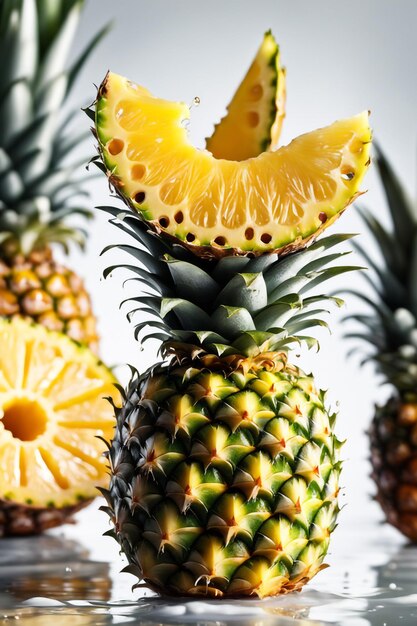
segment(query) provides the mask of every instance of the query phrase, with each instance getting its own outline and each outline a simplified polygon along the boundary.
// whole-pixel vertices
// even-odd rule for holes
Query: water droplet
[[[389,589],[391,589],[392,590],[397,589],[397,585],[394,583],[390,583],[389,585]]]
[[[194,107],[195,107],[199,106],[201,102],[200,97],[196,96],[197,97],[194,97],[190,105],[189,106],[190,109]]]
[[[66,568],[65,566],[65,572],[68,573],[72,573],[72,568],[67,566]]]

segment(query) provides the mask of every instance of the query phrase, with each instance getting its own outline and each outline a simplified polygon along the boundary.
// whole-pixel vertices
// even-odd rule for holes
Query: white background
[[[288,73],[287,117],[284,126],[282,143],[299,134],[370,108],[375,136],[384,148],[411,193],[414,189],[417,83],[415,69],[417,54],[417,2],[410,0],[352,0],[345,2],[334,0],[211,0],[207,2],[192,0],[88,0],[74,48],[78,51],[102,24],[114,19],[114,27],[86,66],[70,103],[77,105],[95,99],[94,83],[99,84],[108,68],[146,86],[158,96],[191,102],[194,96],[200,96],[202,105],[192,111],[191,136],[196,145],[202,146],[204,137],[212,132],[213,123],[221,117],[234,90],[251,61],[265,30],[271,27],[281,46],[282,58]],[[373,402],[385,402],[390,389],[382,387],[370,368],[361,369],[358,359],[346,359],[349,344],[342,340],[341,315],[335,311],[332,320],[333,335],[321,335],[321,353],[304,355],[301,362],[305,369],[313,371],[320,386],[329,389],[332,402],[339,401],[338,435],[348,440],[343,453],[346,461],[342,482],[344,489],[342,503],[348,504],[341,518],[341,524],[348,524],[355,514],[371,518],[379,511],[369,497],[374,488],[368,476],[366,428],[373,414]],[[97,256],[104,245],[121,241],[120,235],[100,214],[91,225],[91,237],[86,257],[74,251],[67,262],[85,276],[99,317],[103,359],[109,364],[130,362],[142,370],[156,360],[156,346],[150,346],[141,353],[123,312],[118,309],[119,301],[138,290],[122,288],[123,273],[117,273],[105,282],[100,280],[102,268],[121,259],[120,255],[109,253],[104,261]],[[363,202],[386,219],[386,211],[375,172],[371,172],[364,183],[369,191]],[[103,176],[91,181],[91,205],[109,203],[107,182]],[[353,207],[349,209],[332,231],[361,232],[362,225]],[[363,284],[357,275],[346,275],[337,285],[353,287]],[[342,315],[358,310],[357,302],[348,301]],[[80,112],[78,127],[88,126],[88,119]],[[94,150],[92,142],[83,149],[86,154]],[[365,234],[361,235],[362,243],[371,246]]]

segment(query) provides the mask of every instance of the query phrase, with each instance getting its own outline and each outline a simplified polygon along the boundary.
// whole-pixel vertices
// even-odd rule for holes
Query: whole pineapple
[[[155,320],[139,323],[135,331],[163,341],[164,362],[140,376],[135,372],[125,394],[123,408],[117,411],[117,427],[110,449],[111,482],[109,490],[103,490],[114,529],[108,533],[117,538],[130,563],[127,571],[135,574],[154,590],[179,595],[243,596],[255,594],[262,597],[299,589],[321,569],[338,513],[339,449],[341,445],[334,433],[335,415],[325,406],[325,393],[316,389],[312,375],[307,375],[287,360],[291,344],[304,341],[313,346],[316,340],[303,334],[306,328],[323,325],[321,304],[333,299],[325,295],[307,296],[308,291],[335,275],[353,268],[328,265],[339,255],[326,252],[346,239],[342,234],[326,237],[305,250],[281,260],[275,254],[258,258],[226,257],[219,261],[200,259],[177,244],[159,239],[134,215],[123,215],[123,221],[117,218],[118,209],[105,209],[115,215],[114,225],[132,236],[131,245],[119,246],[134,256],[146,268],[130,266],[156,294],[132,298],[141,310],[157,316]]]
[[[73,111],[65,120],[60,122],[62,108],[85,61],[106,30],[99,32],[71,66],[66,68],[67,57],[83,4],[80,0],[56,0],[52,3],[42,0],[2,0],[0,7],[0,52],[4,62],[0,79],[0,315],[8,317],[19,316],[28,317],[52,330],[59,331],[97,351],[97,331],[89,296],[80,277],[54,260],[50,245],[56,243],[67,249],[70,240],[83,246],[86,234],[79,227],[68,223],[69,217],[77,213],[87,218],[90,214],[81,201],[85,193],[81,182],[73,175],[83,162],[68,162],[69,156],[85,137],[85,133],[68,132],[68,125],[77,111]]]
[[[228,597],[252,596],[265,597],[299,589],[322,568],[338,512],[339,442],[334,432],[335,415],[326,406],[325,393],[317,389],[313,379],[288,359],[293,344],[317,345],[305,330],[323,324],[324,305],[338,300],[316,290],[325,280],[354,268],[333,264],[342,254],[328,251],[349,237],[336,234],[311,243],[355,198],[369,162],[370,131],[367,112],[295,139],[289,146],[241,160],[227,160],[234,147],[217,145],[215,154],[195,149],[189,142],[183,122],[190,117],[187,105],[155,98],[147,89],[109,72],[99,89],[95,112],[96,135],[102,161],[97,162],[119,194],[139,215],[104,206],[116,228],[131,236],[129,244],[114,246],[132,255],[134,263],[126,266],[149,292],[130,299],[135,306],[128,319],[140,310],[148,319],[135,325],[135,337],[161,341],[162,362],[142,375],[134,371],[121,408],[116,410],[117,426],[108,454],[111,476],[109,490],[103,490],[113,528],[108,533],[116,538],[129,561],[127,569],[153,590],[170,595]],[[238,91],[239,95],[265,92],[250,71]]]
[[[366,360],[374,362],[378,371],[393,390],[393,395],[385,405],[377,407],[370,429],[372,473],[377,489],[377,498],[389,522],[411,540],[417,543],[417,297],[416,269],[417,239],[417,212],[415,204],[409,200],[401,183],[379,147],[375,159],[385,193],[392,223],[389,229],[376,217],[365,209],[360,210],[368,230],[378,247],[379,259],[374,258],[359,244],[354,245],[372,271],[364,276],[372,288],[372,293],[353,292],[369,309],[369,313],[349,317],[361,326],[360,332],[348,333],[348,337],[359,338],[367,342],[371,347]]]

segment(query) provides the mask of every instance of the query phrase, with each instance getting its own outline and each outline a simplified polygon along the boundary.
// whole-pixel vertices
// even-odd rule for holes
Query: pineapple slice
[[[95,486],[104,486],[107,481],[106,460],[102,457],[106,447],[98,436],[108,439],[112,437],[114,423],[113,408],[105,398],[111,396],[116,403],[118,396],[112,375],[87,348],[82,348],[63,335],[49,331],[39,325],[32,325],[20,319],[4,320],[0,321],[0,499],[5,507],[19,505],[35,510],[46,506],[50,510],[77,505],[98,495]]]
[[[227,108],[228,113],[216,126],[213,134],[206,142],[206,146],[216,159],[220,158],[239,161],[258,156],[262,152],[277,146],[285,113],[286,85],[285,69],[281,67],[279,46],[269,30],[265,33],[263,41],[247,73],[238,88]]]
[[[355,198],[369,162],[371,134],[368,111],[301,136],[274,152],[264,152],[257,157],[242,161],[217,159],[209,152],[196,149],[189,141],[183,124],[190,116],[189,107],[183,103],[166,101],[152,96],[148,90],[116,74],[108,73],[99,90],[96,106],[96,127],[100,150],[111,181],[124,200],[158,230],[176,237],[200,255],[257,254],[275,251],[282,254],[299,249],[313,239],[337,217]]]

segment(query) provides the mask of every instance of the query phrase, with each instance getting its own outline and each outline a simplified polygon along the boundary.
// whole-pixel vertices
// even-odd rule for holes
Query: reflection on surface
[[[44,535],[39,537],[31,537],[4,539],[0,540],[0,599],[9,598],[9,603],[41,596],[57,600],[110,600],[111,580],[109,574],[109,565],[104,562],[92,561],[88,559],[88,551],[75,541],[61,537]]]
[[[114,624],[153,625],[163,626],[192,624],[200,626],[367,626],[417,626],[417,547],[399,546],[397,537],[374,525],[362,526],[359,533],[355,524],[339,535],[339,545],[335,546],[330,568],[315,579],[301,593],[265,600],[206,601],[160,598],[145,590],[132,592],[133,576],[118,573],[123,565],[118,557],[111,566],[112,576],[109,575],[109,564],[89,558],[88,551],[77,542],[54,535],[12,540],[0,540],[0,625],[18,623],[22,626],[109,626]],[[98,537],[94,545],[95,555],[107,554],[105,539]]]

